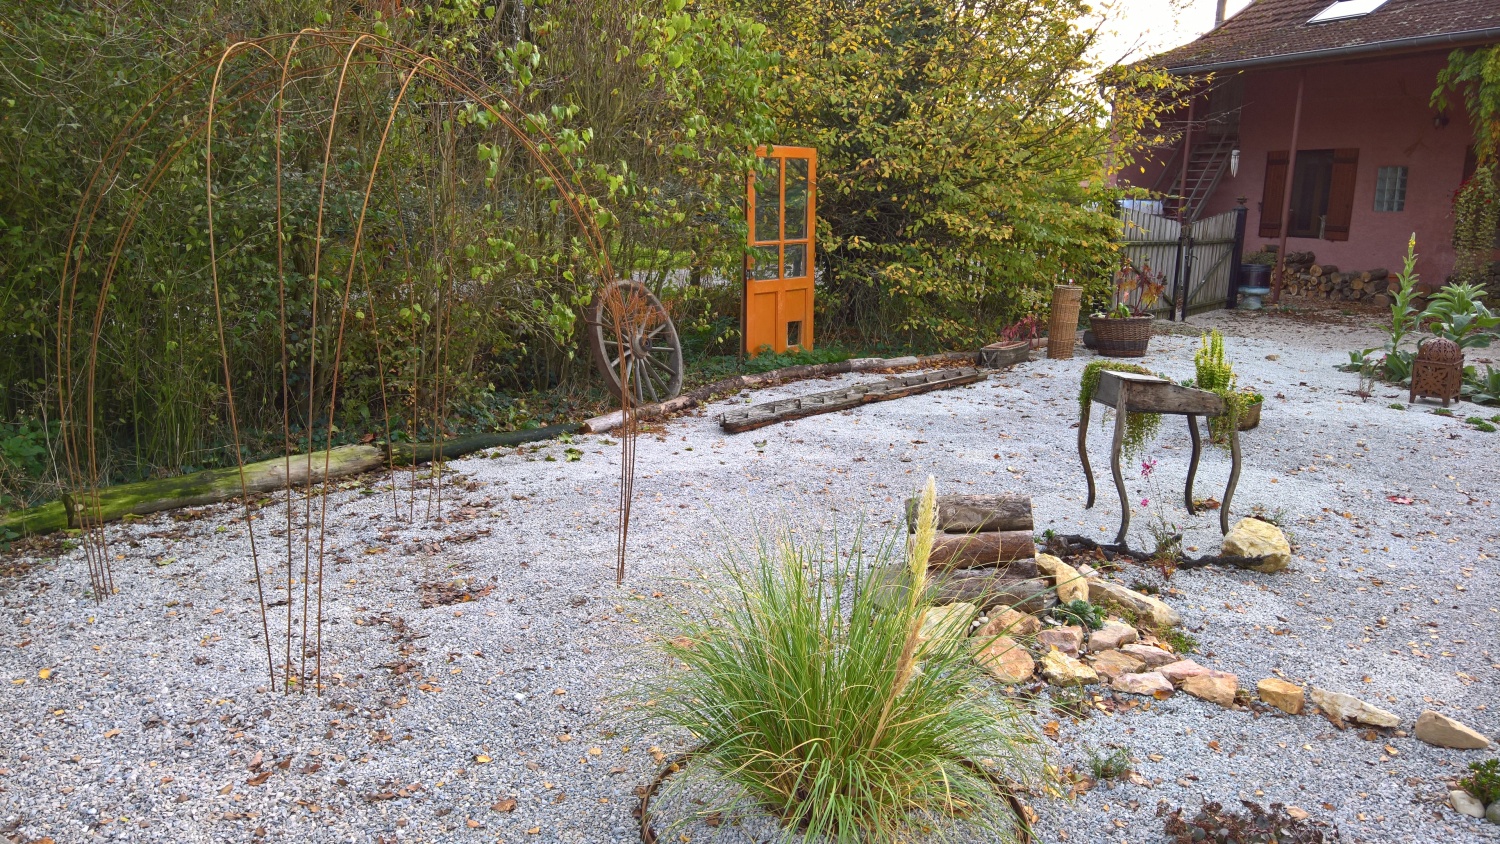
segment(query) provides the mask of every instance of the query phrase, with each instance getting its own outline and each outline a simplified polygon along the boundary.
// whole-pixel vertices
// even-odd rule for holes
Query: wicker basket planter
[[[1148,315],[1123,318],[1111,318],[1094,316],[1090,318],[1091,328],[1096,344],[1096,351],[1101,355],[1109,357],[1142,357],[1146,352],[1151,336],[1153,317]]]

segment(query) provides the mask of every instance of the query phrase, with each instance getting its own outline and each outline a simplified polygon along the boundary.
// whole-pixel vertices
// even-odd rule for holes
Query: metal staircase
[[[1231,154],[1237,145],[1237,137],[1223,134],[1193,145],[1186,170],[1186,185],[1183,184],[1183,175],[1178,156],[1174,156],[1163,176],[1170,175],[1173,179],[1170,189],[1166,191],[1165,209],[1168,215],[1173,216],[1186,223],[1196,222],[1202,214],[1208,198],[1212,196],[1229,167]]]

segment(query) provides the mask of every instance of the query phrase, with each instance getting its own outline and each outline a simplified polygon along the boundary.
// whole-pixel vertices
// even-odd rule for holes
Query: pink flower
[[[1144,460],[1141,464],[1141,478],[1149,478],[1156,467],[1156,462],[1154,458],[1152,459]]]
[[[1143,507],[1148,507],[1150,503],[1150,498],[1142,498],[1139,504]]]

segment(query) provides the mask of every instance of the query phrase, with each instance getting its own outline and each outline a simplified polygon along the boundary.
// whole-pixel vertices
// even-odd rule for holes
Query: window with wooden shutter
[[[1288,151],[1272,151],[1267,153],[1267,163],[1264,180],[1260,219],[1259,236],[1265,238],[1279,237],[1281,229],[1281,218],[1289,156]]]
[[[1345,241],[1349,240],[1350,224],[1352,219],[1359,150],[1351,148],[1333,150],[1332,174],[1323,235],[1329,241]]]

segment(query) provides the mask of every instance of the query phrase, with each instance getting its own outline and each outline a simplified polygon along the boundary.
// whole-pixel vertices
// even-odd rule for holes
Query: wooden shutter
[[[1328,207],[1323,229],[1324,238],[1330,241],[1348,241],[1354,205],[1354,194],[1359,153],[1358,149],[1347,148],[1334,150]]]
[[[1289,151],[1272,151],[1267,153],[1267,163],[1265,173],[1260,217],[1259,236],[1263,238],[1280,237],[1282,208],[1284,200],[1289,158]]]

